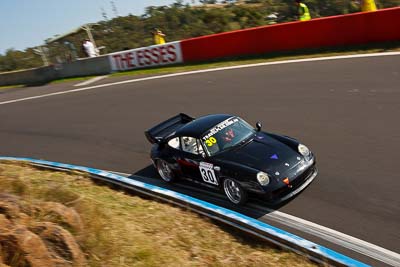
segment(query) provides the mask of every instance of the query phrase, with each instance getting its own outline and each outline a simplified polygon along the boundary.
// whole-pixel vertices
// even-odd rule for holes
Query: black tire
[[[162,179],[164,181],[168,183],[170,183],[174,181],[175,179],[174,173],[173,172],[169,165],[165,160],[159,159],[157,160],[156,161],[156,168],[159,175]]]
[[[229,178],[225,178],[223,182],[223,188],[224,192],[227,197],[233,204],[238,205],[243,205],[247,200],[247,193],[237,181],[233,179]]]

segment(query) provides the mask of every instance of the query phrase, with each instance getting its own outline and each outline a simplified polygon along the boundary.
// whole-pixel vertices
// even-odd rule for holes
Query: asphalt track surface
[[[361,239],[400,254],[400,183],[398,167],[400,144],[400,56],[385,56],[265,66],[194,74],[116,85],[68,94],[59,95],[0,105],[0,155],[38,158],[157,178],[154,169],[150,166],[149,153],[150,146],[146,141],[142,131],[161,121],[180,112],[195,116],[216,113],[228,113],[237,114],[254,125],[256,121],[262,121],[264,130],[296,137],[311,148],[317,156],[319,175],[309,187],[294,199],[278,210]],[[71,83],[0,91],[0,103],[21,98],[75,89]],[[382,265],[377,262],[303,233],[287,228],[287,230],[373,265]],[[246,213],[262,219],[262,211],[242,210]],[[224,199],[204,197],[225,206],[230,206]],[[111,78],[98,81],[103,84],[114,80],[127,78]],[[177,187],[181,191],[189,193],[188,189]]]

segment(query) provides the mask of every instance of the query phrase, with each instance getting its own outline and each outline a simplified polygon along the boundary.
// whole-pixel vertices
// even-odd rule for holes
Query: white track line
[[[108,75],[104,75],[102,76],[98,76],[85,81],[74,85],[74,86],[78,87],[79,86],[83,86],[88,85],[92,83],[96,82],[105,78],[109,76]]]
[[[400,254],[386,249],[365,241],[326,227],[317,224],[279,211],[270,209],[256,204],[250,204],[247,206],[268,213],[262,217],[300,231],[317,237],[348,249],[395,267],[400,267]],[[109,172],[134,179],[135,175],[112,171],[107,171]]]
[[[268,210],[269,213],[263,216],[263,217],[268,219],[312,235],[328,241],[332,243],[343,247],[364,255],[389,265],[399,267],[400,265],[400,254],[386,249],[365,241],[326,227],[317,224],[279,211],[264,208],[258,205],[250,205],[263,210]]]
[[[393,56],[400,55],[400,52],[387,52],[385,53],[375,53],[367,54],[351,55],[339,56],[327,57],[313,58],[293,60],[270,62],[251,64],[217,68],[185,72],[162,75],[143,78],[134,79],[111,83],[109,83],[93,86],[76,89],[60,92],[52,93],[41,95],[29,97],[6,101],[0,102],[0,105],[10,104],[25,101],[54,96],[59,95],[75,93],[83,91],[93,90],[94,89],[136,82],[174,77],[194,74],[211,72],[244,68],[264,66],[272,65],[285,64],[298,63],[307,62],[322,61],[343,59],[360,58],[372,57],[389,56]]]

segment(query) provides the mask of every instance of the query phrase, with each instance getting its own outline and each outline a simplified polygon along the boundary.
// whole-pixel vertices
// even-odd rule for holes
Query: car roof
[[[192,137],[199,138],[208,130],[219,123],[229,118],[234,117],[233,115],[225,114],[211,114],[213,115],[208,115],[197,118],[190,122],[186,124],[178,130],[177,130],[175,135],[178,136],[187,136]]]

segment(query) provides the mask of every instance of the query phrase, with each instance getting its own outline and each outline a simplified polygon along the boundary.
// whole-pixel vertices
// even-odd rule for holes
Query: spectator
[[[298,17],[300,21],[306,21],[311,19],[311,16],[308,8],[303,2],[302,4],[302,0],[295,0],[298,7]]]
[[[83,49],[87,57],[96,57],[97,55],[96,50],[93,44],[89,39],[85,39],[82,45],[83,47]]]
[[[371,11],[375,11],[377,10],[376,5],[374,0],[362,0],[361,3],[361,8],[363,12]]]
[[[166,36],[162,31],[157,28],[154,28],[152,34],[153,34],[154,42],[156,45],[161,44],[165,44],[165,36]]]
[[[84,46],[85,40],[81,40],[81,44],[80,48],[85,57],[89,57],[88,56],[87,52]]]

